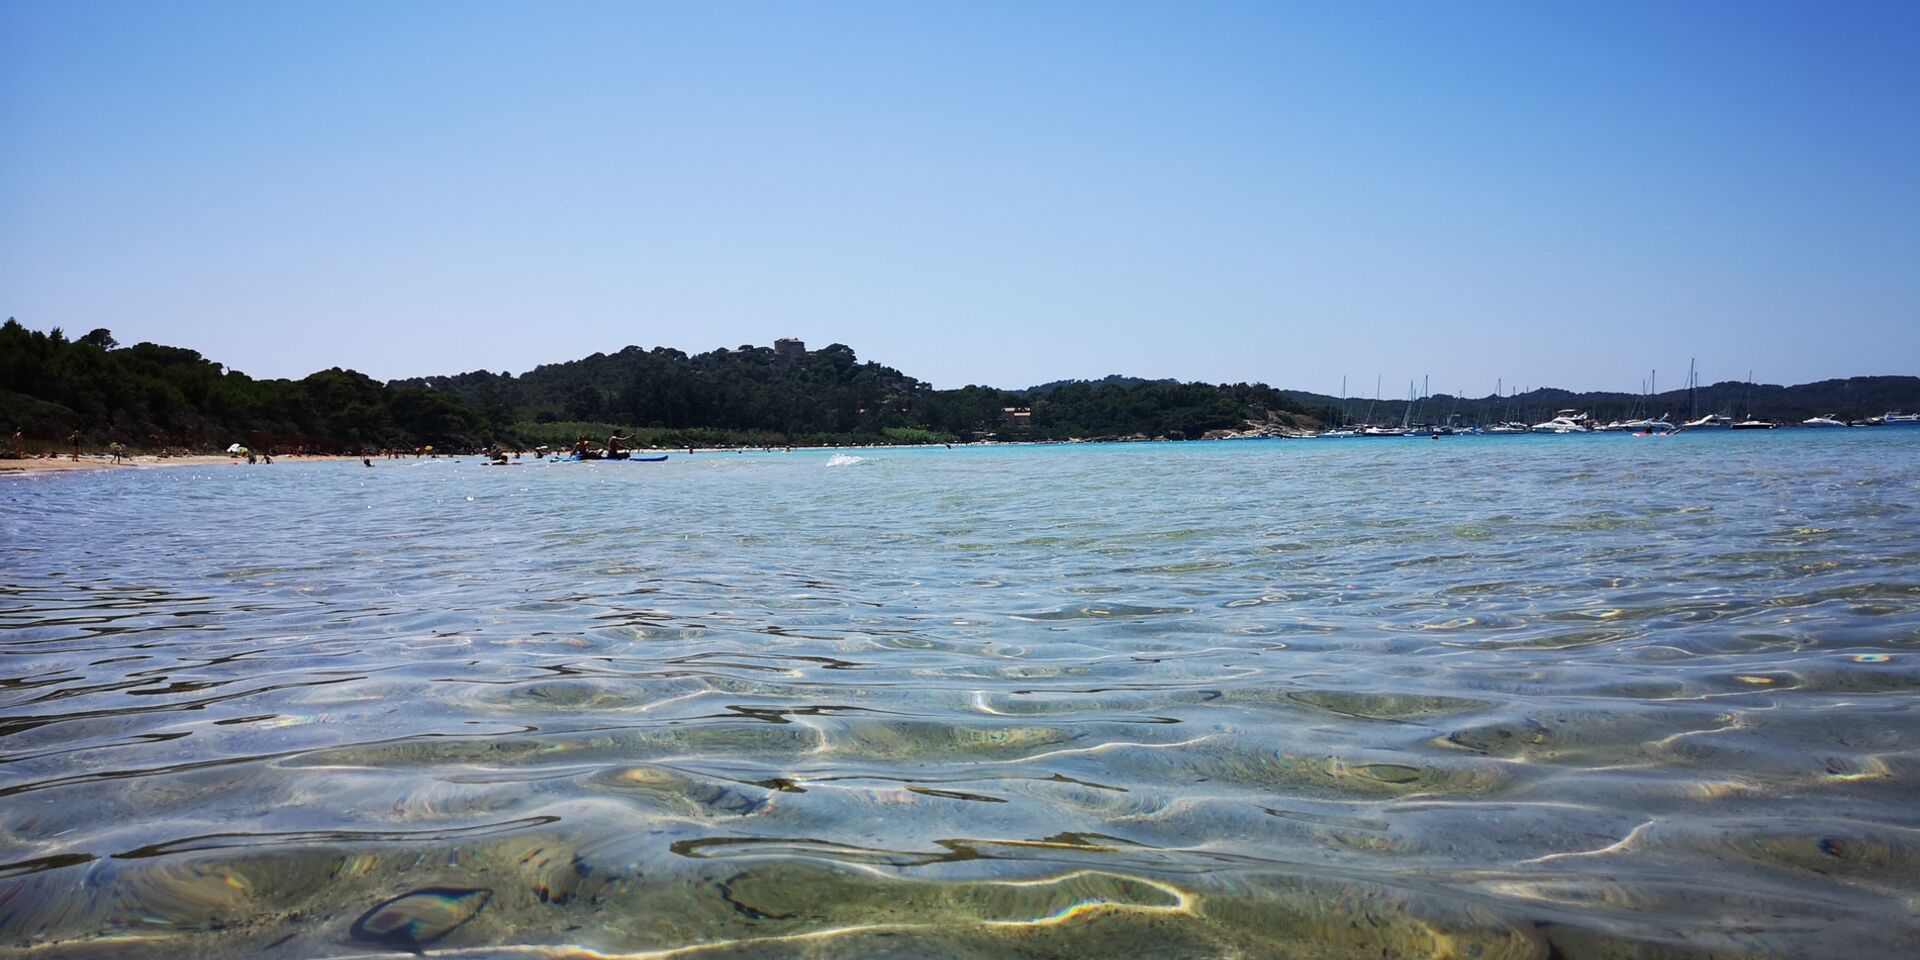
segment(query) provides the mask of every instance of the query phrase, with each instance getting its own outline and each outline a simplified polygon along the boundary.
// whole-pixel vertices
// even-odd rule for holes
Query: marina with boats
[[[1429,438],[1464,436],[1562,435],[1615,433],[1638,437],[1665,436],[1699,431],[1801,429],[1837,429],[1920,426],[1920,414],[1892,410],[1878,415],[1847,417],[1833,411],[1810,417],[1778,420],[1754,414],[1752,399],[1754,384],[1750,370],[1735,403],[1724,395],[1716,403],[1702,404],[1697,364],[1690,364],[1684,397],[1684,417],[1660,405],[1672,406],[1672,396],[1663,401],[1656,390],[1657,371],[1651,371],[1632,402],[1604,421],[1589,407],[1568,406],[1531,410],[1498,382],[1491,398],[1476,400],[1433,396],[1424,383],[1418,390],[1411,381],[1397,424],[1389,417],[1374,418],[1379,404],[1379,383],[1362,419],[1351,420],[1344,377],[1339,405],[1325,430],[1292,432],[1289,436],[1330,439],[1404,437]],[[1721,410],[1702,410],[1702,406],[1721,406]]]

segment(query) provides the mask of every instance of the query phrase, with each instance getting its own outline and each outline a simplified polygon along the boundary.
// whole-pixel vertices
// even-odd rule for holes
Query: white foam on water
[[[841,454],[835,454],[824,464],[828,467],[838,467],[855,465],[865,461],[864,457]]]

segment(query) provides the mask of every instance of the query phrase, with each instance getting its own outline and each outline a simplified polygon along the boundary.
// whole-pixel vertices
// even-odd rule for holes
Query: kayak
[[[563,458],[554,458],[553,462],[662,462],[669,459],[669,455],[662,454],[655,456],[636,456],[620,455],[610,458],[600,456],[584,458],[576,455]]]

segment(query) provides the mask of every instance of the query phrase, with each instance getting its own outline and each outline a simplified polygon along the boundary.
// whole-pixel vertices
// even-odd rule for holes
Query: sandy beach
[[[223,455],[193,455],[162,457],[155,455],[125,456],[116,464],[108,454],[83,454],[77,461],[70,456],[0,460],[0,474],[35,474],[107,469],[143,469],[169,467],[234,465],[247,466],[245,460]],[[281,462],[294,462],[328,460],[356,460],[360,458],[341,455],[282,457]]]

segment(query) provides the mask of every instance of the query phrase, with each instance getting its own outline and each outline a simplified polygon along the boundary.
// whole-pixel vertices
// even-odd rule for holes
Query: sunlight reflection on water
[[[660,464],[545,464],[496,471],[447,460],[171,469],[0,481],[0,954],[319,957],[405,949],[532,956],[545,946],[726,955],[1085,955],[1370,957],[1901,956],[1920,949],[1911,905],[1920,901],[1920,714],[1920,436],[1855,431],[1756,436],[1456,438],[692,455]]]

